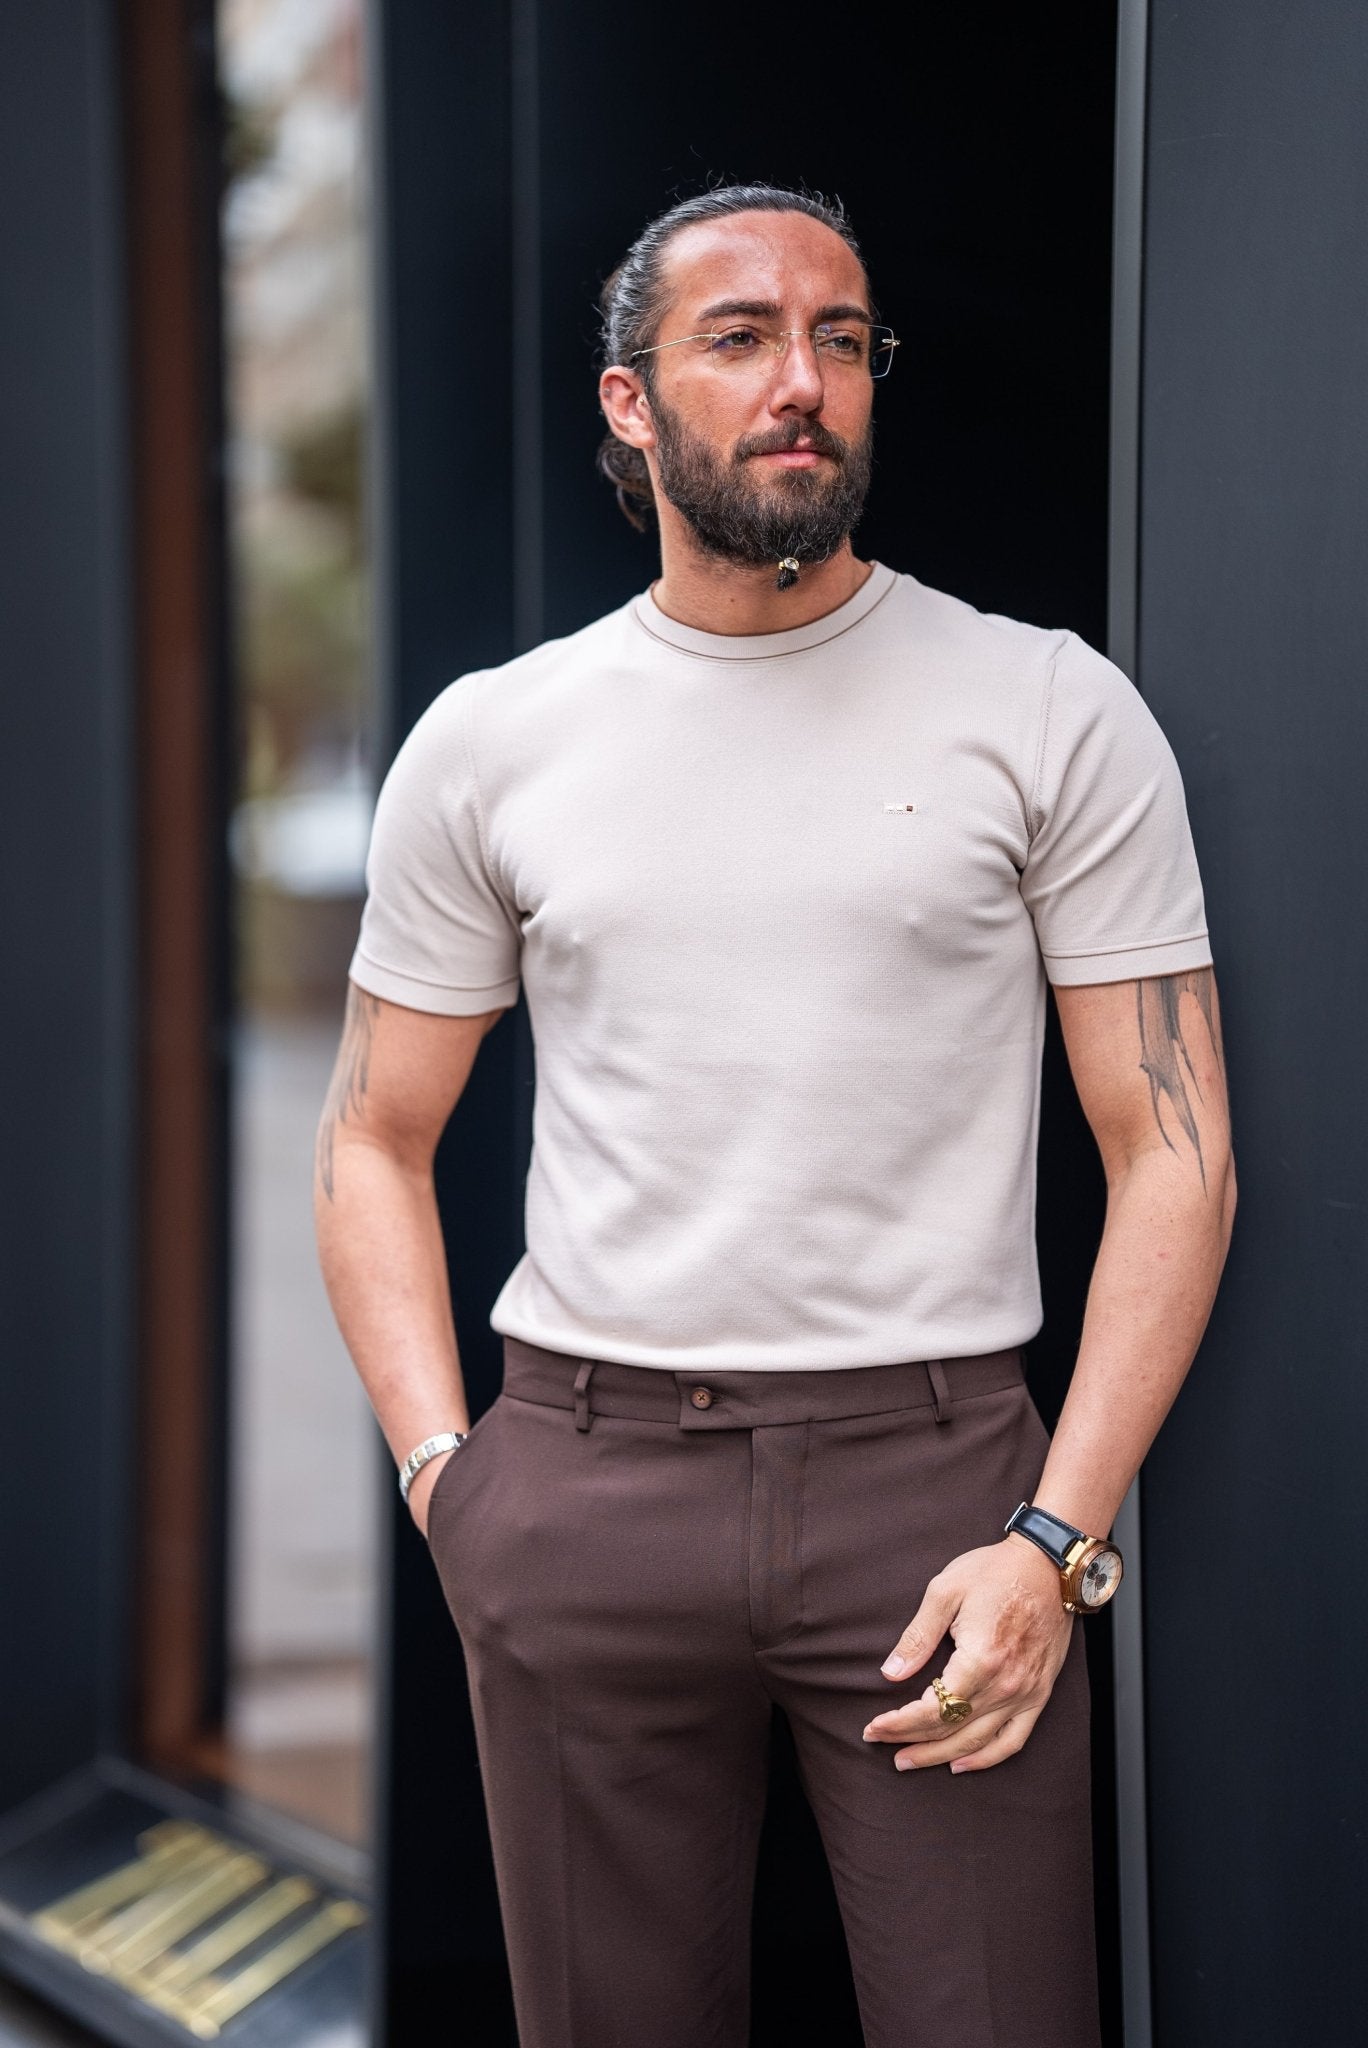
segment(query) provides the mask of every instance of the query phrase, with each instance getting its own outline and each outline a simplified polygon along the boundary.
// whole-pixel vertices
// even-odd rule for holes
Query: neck
[[[807,624],[842,606],[864,584],[874,565],[855,559],[848,537],[837,553],[821,564],[802,566],[798,580],[785,590],[777,589],[778,562],[760,569],[720,561],[704,553],[662,522],[662,575],[652,586],[653,601],[673,620],[699,630],[734,636],[772,633]]]

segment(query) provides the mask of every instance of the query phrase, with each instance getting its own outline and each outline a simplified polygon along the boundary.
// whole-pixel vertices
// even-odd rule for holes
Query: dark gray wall
[[[1242,1200],[1225,1288],[1203,1351],[1146,1468],[1144,1495],[1155,2040],[1163,2048],[1349,2040],[1360,2031],[1368,1974],[1363,1699],[1368,1690],[1361,1566],[1367,1542],[1368,1378],[1363,1316],[1368,1302],[1368,1102],[1361,1042],[1368,987],[1363,784],[1368,738],[1368,20],[1360,0],[1190,0],[1152,10],[1143,366],[1139,680],[1181,758],[1204,876],[1228,1045]]]
[[[133,1073],[131,1020],[133,856],[130,799],[129,480],[124,428],[118,101],[112,4],[74,0],[64,6],[0,9],[0,273],[5,301],[0,330],[0,673],[5,718],[0,763],[0,911],[8,983],[0,1051],[4,1093],[0,1243],[0,1811],[89,1755],[118,1725],[128,1636],[124,1578],[126,1448],[132,1426],[130,1364]]]
[[[513,482],[511,465],[512,335],[511,36],[506,7],[370,3],[367,24],[367,75],[373,163],[375,405],[368,462],[382,709],[374,739],[377,772],[425,705],[455,673],[506,659],[513,650]],[[513,2042],[507,1979],[461,1650],[429,1558],[394,1485],[392,1459],[377,1443],[379,1497],[387,1506],[381,1582],[388,1593],[375,1776],[375,1933],[370,2001],[375,2048],[445,2037],[457,2023],[490,2048]],[[506,1019],[486,1044],[438,1158],[439,1194],[452,1253],[454,1307],[471,1410],[479,1415],[498,1391],[502,1359],[486,1313],[519,1248],[519,1162],[513,1119],[512,1024]]]

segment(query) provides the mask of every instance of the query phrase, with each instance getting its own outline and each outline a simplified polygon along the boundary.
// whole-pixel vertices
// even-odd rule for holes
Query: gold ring
[[[941,1677],[932,1677],[931,1685],[938,1699],[940,1720],[946,1727],[953,1728],[964,1722],[973,1713],[973,1705],[970,1699],[948,1692]]]

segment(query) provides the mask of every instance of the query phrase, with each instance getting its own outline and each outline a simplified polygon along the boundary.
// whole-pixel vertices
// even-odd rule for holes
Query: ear
[[[598,387],[600,407],[611,431],[625,443],[640,450],[653,449],[656,443],[656,435],[651,416],[649,402],[639,375],[621,366],[611,366],[602,373]]]

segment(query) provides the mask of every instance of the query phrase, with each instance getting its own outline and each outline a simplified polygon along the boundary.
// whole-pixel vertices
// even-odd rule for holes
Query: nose
[[[801,332],[787,334],[783,351],[778,360],[777,373],[772,381],[769,398],[769,409],[775,413],[797,410],[807,413],[819,412],[824,401],[823,370],[811,334]]]

